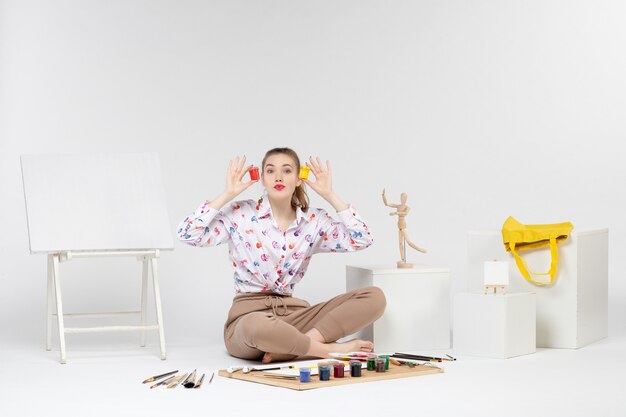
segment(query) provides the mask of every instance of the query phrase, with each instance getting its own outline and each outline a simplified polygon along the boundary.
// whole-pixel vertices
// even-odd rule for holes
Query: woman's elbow
[[[191,245],[195,246],[193,242],[194,240],[191,235],[190,236],[187,232],[178,230],[176,234],[177,239],[182,242]]]
[[[201,240],[201,237],[199,238],[190,233],[190,228],[188,223],[184,222],[179,225],[176,231],[176,236],[178,240],[184,243],[188,244],[192,246],[197,246],[199,241]]]
[[[371,238],[367,240],[366,240],[363,245],[361,249],[365,249],[373,245],[375,239]]]
[[[356,239],[352,239],[352,246],[356,251],[365,249],[369,247],[374,243],[374,239],[373,236],[369,235],[365,238]]]

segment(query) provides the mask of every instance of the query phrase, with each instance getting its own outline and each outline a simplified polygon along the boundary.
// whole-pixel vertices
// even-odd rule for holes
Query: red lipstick
[[[276,184],[273,188],[279,191],[285,188],[285,186],[281,184]]]

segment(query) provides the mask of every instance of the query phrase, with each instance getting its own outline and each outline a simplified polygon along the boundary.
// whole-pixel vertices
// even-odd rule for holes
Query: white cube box
[[[459,293],[454,296],[453,311],[453,352],[458,355],[467,355],[497,358],[507,358],[534,353],[536,349],[536,337],[535,294],[529,293],[488,294],[476,293]]]
[[[566,348],[578,348],[608,336],[608,229],[588,231],[576,231],[566,240],[558,244],[559,259],[555,284],[547,286],[538,286],[527,281],[519,271],[512,254],[506,252],[503,244],[501,232],[496,230],[475,232],[468,233],[468,291],[480,291],[483,286],[483,263],[490,260],[509,261],[510,269],[509,292],[536,292],[537,340],[537,347]],[[527,262],[531,271],[546,272],[550,267],[550,252],[548,248],[518,252]]]
[[[376,351],[381,352],[392,352],[431,349],[446,349],[450,347],[450,272],[448,268],[438,268],[423,266],[415,266],[409,270],[392,267],[368,267],[346,266],[346,287],[348,291],[368,286],[376,286],[382,289],[388,302],[382,318],[355,335],[374,342]]]

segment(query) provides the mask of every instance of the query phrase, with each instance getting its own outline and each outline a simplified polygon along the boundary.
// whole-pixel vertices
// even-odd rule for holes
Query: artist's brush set
[[[178,370],[173,371],[147,378],[141,383],[145,384],[153,382],[157,382],[149,387],[151,389],[156,388],[160,386],[164,386],[171,389],[181,386],[188,389],[197,389],[201,388],[205,378],[204,372],[198,379],[195,368],[193,372],[189,373],[178,374]],[[209,384],[213,381],[214,374],[212,374],[208,382]]]

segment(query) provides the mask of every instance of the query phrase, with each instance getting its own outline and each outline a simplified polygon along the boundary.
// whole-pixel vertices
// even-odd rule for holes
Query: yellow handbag
[[[554,283],[558,261],[558,254],[557,243],[567,239],[574,226],[571,222],[552,224],[524,225],[519,222],[510,216],[505,222],[502,228],[502,236],[506,251],[510,252],[514,255],[517,266],[521,273],[528,281],[538,285],[549,285]],[[518,252],[523,250],[543,247],[549,245],[551,254],[551,263],[550,270],[545,273],[537,273],[529,271],[525,260],[521,258]],[[534,280],[530,274],[539,275],[550,275],[550,282],[539,282]]]

